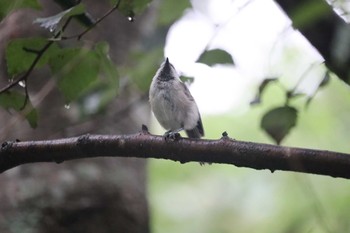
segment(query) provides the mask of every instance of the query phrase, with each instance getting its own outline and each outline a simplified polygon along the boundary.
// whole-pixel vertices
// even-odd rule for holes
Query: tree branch
[[[299,30],[305,37],[319,52],[325,60],[326,66],[340,78],[349,85],[350,83],[350,56],[344,52],[341,57],[336,54],[340,49],[340,44],[345,47],[340,50],[345,51],[350,51],[350,44],[339,40],[343,37],[344,32],[350,32],[350,25],[345,22],[341,17],[336,14],[326,0],[275,0],[291,19],[293,23],[293,27]],[[317,15],[313,18],[307,20],[300,14],[302,10],[305,16],[307,9],[304,8],[317,5],[322,11],[322,15]]]
[[[165,140],[163,136],[150,135],[145,128],[141,133],[130,135],[84,135],[77,137],[53,140],[41,141],[13,142],[4,142],[0,149],[0,173],[23,164],[41,162],[54,162],[59,163],[70,160],[83,158],[98,157],[127,157],[167,159],[184,163],[193,161],[204,162],[230,164],[240,167],[247,167],[257,169],[268,169],[272,171],[279,170],[300,172],[324,175],[335,177],[350,178],[350,154],[339,153],[335,152],[287,147],[257,143],[239,141],[231,139],[225,135],[220,140],[204,140],[184,138],[180,138],[173,140]]]
[[[0,94],[5,92],[7,91],[18,84],[22,81],[24,81],[25,85],[25,93],[26,97],[25,98],[22,109],[24,109],[29,100],[28,85],[27,87],[28,83],[27,81],[29,76],[32,72],[37,64],[45,53],[52,45],[55,41],[49,41],[39,50],[32,50],[34,49],[24,47],[23,49],[27,52],[31,52],[36,54],[36,56],[29,68],[24,74],[4,87],[0,89]],[[64,24],[61,31],[55,34],[54,38],[58,38],[61,34],[64,31],[71,21],[72,17],[69,17]]]
[[[72,36],[66,36],[61,38],[61,40],[66,40],[70,39],[77,38],[77,40],[81,40],[82,37],[92,29],[95,27],[108,16],[116,10],[118,9],[120,4],[121,0],[117,0],[119,1],[110,9],[100,18],[96,20],[93,24],[86,29],[80,33]]]
[[[15,80],[8,84],[4,87],[0,88],[0,94],[5,92],[17,85],[22,81],[24,81],[27,85],[23,88],[25,88],[25,100],[22,109],[24,109],[29,100],[28,85],[27,81],[29,76],[32,72],[37,64],[45,53],[51,46],[54,42],[59,41],[64,39],[61,38],[68,39],[76,38],[79,40],[88,32],[96,26],[108,16],[116,10],[119,6],[121,0],[118,0],[118,2],[98,20],[84,31],[76,35],[69,37],[61,37],[61,36],[70,23],[73,17],[72,16],[68,17],[61,30],[55,34],[53,38],[49,39],[47,43],[39,50],[34,50],[30,48],[23,48],[25,51],[35,53],[36,55],[35,59],[34,59],[29,68],[23,75],[19,77]]]

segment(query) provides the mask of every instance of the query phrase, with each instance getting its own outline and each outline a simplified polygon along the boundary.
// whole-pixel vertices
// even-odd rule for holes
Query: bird
[[[174,67],[170,62],[168,58],[166,58],[157,71],[152,80],[149,93],[149,101],[153,112],[156,118],[162,127],[167,130],[164,136],[169,137],[173,136],[184,130],[189,138],[200,138],[204,136],[204,131],[200,113],[198,109],[197,105],[186,84],[181,81],[179,75]]]

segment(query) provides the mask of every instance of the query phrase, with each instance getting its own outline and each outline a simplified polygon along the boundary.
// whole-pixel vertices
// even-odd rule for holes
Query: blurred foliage
[[[74,5],[66,10],[55,15],[49,17],[43,18],[39,18],[35,19],[33,23],[38,23],[42,27],[50,30],[50,32],[57,31],[61,31],[63,24],[62,22],[65,22],[69,17],[76,16],[83,14],[85,11],[85,6],[82,4],[77,4],[79,5]]]
[[[19,92],[15,91],[7,91],[5,92],[0,94],[0,106],[8,110],[12,109],[17,111],[26,118],[29,123],[31,127],[35,128],[36,127],[38,122],[38,118],[37,111],[35,110],[30,102],[25,106],[24,105],[24,104],[26,100],[26,96],[23,94]]]
[[[159,10],[158,22],[159,26],[168,26],[175,21],[180,18],[180,17],[183,13],[185,9],[189,8],[191,5],[189,0],[181,0],[177,1],[162,1],[160,2],[158,12]]]
[[[148,5],[152,0],[110,0],[110,2],[114,5],[119,3],[119,7],[118,8],[121,13],[128,17],[130,21],[133,21],[135,14],[138,14],[145,10]]]
[[[118,89],[118,72],[108,56],[108,45],[105,43],[99,43],[94,50],[83,48],[70,48],[62,49],[53,56],[50,60],[50,68],[58,80],[57,84],[59,89],[63,94],[67,103],[75,100],[87,92],[98,86],[99,87],[104,87],[105,91],[112,91],[116,96]],[[103,74],[99,79],[99,74]]]
[[[23,8],[30,8],[38,10],[42,8],[41,7],[37,0],[3,0],[0,5],[0,21],[4,18],[11,12],[18,9]]]
[[[131,53],[129,60],[130,62],[123,67],[121,72],[123,76],[129,77],[141,92],[147,92],[153,77],[159,66],[164,60],[163,50],[165,42],[164,41],[168,27],[183,14],[183,11],[190,6],[190,1],[186,0],[182,0],[178,1],[163,1],[159,2],[158,11],[159,14],[156,20],[158,27],[157,32],[145,39],[141,47],[137,48],[137,50]]]
[[[212,66],[218,64],[234,64],[234,62],[231,55],[227,52],[223,50],[219,49],[214,49],[212,50],[207,50],[202,53],[198,59],[197,62],[203,63],[209,66]]]
[[[99,110],[104,107],[117,95],[119,86],[119,76],[116,68],[109,56],[109,45],[105,42],[98,42],[93,49],[81,47],[66,48],[62,48],[58,36],[62,31],[62,26],[67,22],[69,17],[80,15],[86,10],[84,4],[78,4],[56,15],[45,18],[38,18],[34,22],[47,29],[51,32],[57,31],[54,35],[55,41],[50,41],[46,38],[39,37],[33,38],[21,38],[11,40],[7,45],[5,55],[8,75],[12,77],[10,81],[18,80],[22,80],[21,83],[30,82],[25,73],[33,66],[36,69],[41,68],[46,65],[50,67],[53,75],[57,80],[57,84],[58,88],[62,93],[67,104],[78,99],[91,92],[97,93],[99,103],[97,109]],[[2,93],[2,106],[5,108],[11,108],[19,112],[28,104],[25,109],[31,109],[28,114],[25,114],[28,121],[33,128],[37,125],[37,115],[35,110],[31,104],[29,96],[24,96],[28,92],[25,88],[25,94],[8,92]]]
[[[158,68],[156,64],[160,64],[163,59],[163,50],[160,46],[148,51],[141,51],[133,53],[130,60],[134,63],[124,69],[125,76],[128,76],[139,89],[139,90],[143,92],[147,92],[151,83],[152,79],[156,72]]]
[[[319,90],[327,85],[328,85],[328,84],[330,80],[330,72],[327,70],[324,75],[323,79],[322,80],[319,84],[317,88],[312,94],[313,95],[308,96],[306,101],[305,105],[307,108]]]
[[[293,107],[287,106],[282,106],[284,107],[280,107],[274,108],[265,113],[261,121],[261,128],[268,133],[268,135],[272,137],[277,144],[279,144],[296,124],[297,118],[297,111],[298,110]]]
[[[282,172],[259,171],[227,165],[221,165],[201,166],[197,163],[182,164],[159,160],[151,160],[149,165],[150,181],[149,193],[152,210],[152,232],[199,232],[208,233],[213,232],[234,233],[247,232],[288,232],[292,233],[307,232],[319,233],[340,232],[350,232],[350,225],[348,219],[350,215],[350,185],[348,180],[321,176]],[[350,98],[348,88],[338,79],[326,72],[319,87],[323,87],[327,83],[327,88],[317,88],[312,95],[296,98],[301,93],[296,93],[294,88],[289,90],[281,84],[281,80],[274,78],[265,79],[258,87],[258,92],[255,99],[259,104],[248,110],[244,106],[234,112],[221,115],[203,116],[203,122],[206,132],[206,137],[216,139],[220,137],[223,131],[227,131],[230,137],[239,140],[273,143],[260,128],[262,116],[271,110],[271,106],[283,106],[287,103],[292,105],[294,110],[287,110],[286,118],[293,118],[287,122],[289,130],[296,118],[295,109],[298,109],[298,124],[283,141],[284,145],[338,151],[347,153],[350,151],[348,135],[350,128],[349,122]],[[290,79],[286,82],[293,86],[295,81]],[[309,10],[304,12],[309,15]],[[212,94],[209,90],[208,95]]]
[[[329,7],[326,1],[320,1],[310,0],[312,1],[307,1],[294,11],[294,13],[292,17],[293,23],[294,28],[307,27],[312,24],[316,21],[320,19],[318,18],[328,17],[329,9]]]
[[[77,98],[90,88],[97,79],[98,71],[98,60],[96,54],[92,51],[87,49],[81,48],[68,48],[60,51],[56,56],[51,59],[50,63],[50,67],[53,73],[58,79],[57,85],[60,90],[63,94],[67,103],[69,103]]]
[[[246,168],[239,168],[229,165],[211,165],[201,166],[197,163],[182,164],[163,160],[152,160],[149,165],[150,181],[149,194],[153,213],[152,224],[154,233],[165,232],[201,232],[205,233],[218,232],[232,233],[255,232],[263,233],[272,232],[310,232],[317,233],[340,232],[350,232],[350,225],[348,219],[350,215],[350,182],[345,179],[280,171],[255,170]],[[328,86],[317,93],[313,102],[307,109],[303,108],[306,102],[302,99],[293,99],[293,104],[300,110],[299,114],[298,125],[283,142],[284,145],[338,151],[346,153],[350,151],[348,135],[349,129],[350,97],[348,87],[333,76],[330,81]],[[226,130],[233,139],[269,143],[273,142],[259,128],[261,116],[273,106],[283,104],[285,95],[284,91],[276,85],[269,85],[263,97],[262,104],[243,112],[238,111],[221,115],[203,116],[203,123],[205,127],[207,138],[217,139]]]
[[[258,171],[226,165],[212,165],[200,166],[196,163],[182,164],[159,160],[151,160],[149,172],[149,193],[151,205],[153,232],[308,232],[350,232],[350,224],[348,220],[350,199],[350,185],[347,180],[286,172]],[[274,139],[279,142],[290,130],[289,136],[283,140],[285,145],[341,151],[350,151],[348,137],[349,127],[350,97],[346,88],[338,79],[331,78],[327,88],[314,93],[314,102],[305,110],[305,98],[294,98],[294,91],[288,97],[293,103],[293,107],[280,107],[271,111],[271,106],[284,106],[287,92],[276,85],[271,85],[275,79],[263,81],[259,86],[258,95],[259,105],[247,112],[243,111],[239,114],[233,113],[217,116],[203,116],[207,138],[219,138],[223,132],[227,131],[230,137],[243,140],[272,143],[260,128],[261,123],[266,130],[275,127],[273,123],[283,121],[279,129],[273,129],[279,136]],[[152,78],[163,58],[163,43],[159,43],[150,48],[140,48],[129,57],[132,63],[117,69],[108,56],[109,50],[108,45],[103,42],[97,44],[92,48],[72,47],[62,49],[57,40],[45,53],[35,68],[40,68],[48,64],[57,80],[57,84],[67,103],[98,93],[100,105],[106,105],[117,93],[119,82],[119,72],[128,77],[143,92],[147,92]],[[11,75],[19,75],[27,70],[35,58],[35,52],[41,49],[48,41],[44,38],[15,39],[9,43],[6,50],[7,71]],[[30,125],[35,126],[38,118],[36,111],[30,103],[22,110],[26,98],[24,94],[10,91],[0,94],[0,104],[3,108],[12,109],[25,115]],[[169,27],[183,12],[190,5],[189,1],[161,1],[159,7],[158,25],[165,28]],[[223,50],[212,50],[203,52],[200,61],[209,65],[224,63],[234,64],[232,57]],[[133,19],[134,15],[144,10],[151,0],[121,0],[120,10],[124,15]],[[18,0],[0,4],[0,21],[12,10],[25,7],[40,9],[40,5],[34,0]],[[82,14],[81,5],[74,10],[69,8],[57,15],[41,20],[50,29],[71,16]],[[298,17],[300,22],[308,21],[308,16],[301,12]],[[298,127],[291,131],[296,122],[296,109],[298,109]],[[315,7],[313,15],[317,15],[323,9]],[[259,123],[265,113],[265,122]],[[324,81],[330,80],[328,72]],[[118,0],[110,0],[115,5]],[[311,98],[306,98],[308,104]]]
[[[17,75],[27,71],[30,67],[37,56],[37,52],[41,50],[48,42],[46,38],[35,37],[37,38],[21,38],[12,40],[7,46],[6,49],[5,60],[6,58],[7,70],[8,74],[11,76]],[[40,68],[47,64],[50,58],[61,48],[55,43],[50,46],[50,47],[43,55],[34,68]]]
[[[119,79],[119,75],[115,66],[109,58],[108,51],[108,45],[100,43],[93,49],[82,48],[78,47],[70,48],[61,48],[59,38],[55,38],[55,42],[50,45],[49,49],[44,51],[35,68],[41,68],[48,64],[51,69],[52,73],[57,79],[57,84],[58,88],[62,93],[67,104],[85,96],[88,98],[92,94],[99,99],[100,103],[98,109],[103,108],[114,98],[118,91]],[[8,72],[12,77],[19,75],[28,70],[31,65],[41,51],[48,42],[46,38],[24,38],[12,40],[8,45],[6,49],[6,57]],[[146,93],[152,78],[158,66],[153,65],[162,62],[162,50],[164,43],[161,43],[137,52],[132,55],[132,59],[134,63],[126,67],[127,73],[125,75],[130,77],[139,89]],[[85,6],[77,1],[69,0],[54,0],[65,10],[57,14],[44,18],[38,18],[34,22],[47,29],[51,32],[60,32],[62,27],[69,17],[85,14]],[[160,25],[167,26],[182,14],[183,10],[189,6],[189,1],[181,1],[177,3],[169,2],[161,2],[160,6],[163,10],[158,20]],[[147,7],[151,0],[112,0],[111,5],[119,4],[118,10],[128,17],[131,22],[135,14],[139,13]],[[23,7],[29,7],[40,9],[39,4],[35,1],[16,1],[3,7],[4,16],[12,9]],[[91,25],[92,21],[85,24],[86,25]],[[12,101],[8,97],[6,101]]]
[[[251,106],[255,105],[262,104],[262,98],[269,86],[274,85],[278,88],[284,93],[285,97],[285,103],[283,103],[281,107],[277,107],[270,109],[264,113],[261,119],[260,127],[274,140],[276,144],[280,144],[280,143],[289,133],[297,124],[299,108],[297,108],[290,106],[290,103],[294,101],[300,97],[305,103],[304,107],[307,108],[315,96],[321,89],[327,85],[330,79],[330,72],[326,70],[322,79],[312,94],[307,95],[301,92],[298,92],[297,89],[301,82],[305,77],[305,76],[310,70],[314,65],[311,65],[303,74],[299,79],[299,80],[294,86],[294,87],[288,90],[283,84],[279,78],[272,77],[274,78],[269,77],[265,78],[259,85],[257,92],[254,98],[250,103]],[[283,99],[281,96],[281,100]]]
[[[267,78],[265,79],[261,82],[259,86],[258,91],[255,98],[249,103],[252,105],[258,104],[261,103],[261,99],[264,92],[264,91],[269,84],[275,81],[277,81],[277,78]]]
[[[74,15],[74,19],[75,18],[81,23],[87,27],[92,26],[95,22],[95,21],[89,13],[85,11],[84,13],[84,11],[80,14]],[[70,9],[77,5],[77,2],[80,2],[76,0],[54,0],[57,4],[61,6],[63,10]]]
[[[99,75],[100,79],[95,88],[95,92],[97,88],[100,93],[100,102],[99,106],[100,110],[104,108],[110,102],[114,99],[119,92],[119,79],[120,77],[117,68],[109,56],[109,47],[108,43],[104,42],[100,42],[95,45],[95,50],[99,65]]]

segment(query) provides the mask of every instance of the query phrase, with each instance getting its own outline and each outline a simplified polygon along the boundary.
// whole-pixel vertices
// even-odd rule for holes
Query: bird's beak
[[[168,58],[167,57],[164,63],[163,69],[170,70],[171,69],[171,65]]]

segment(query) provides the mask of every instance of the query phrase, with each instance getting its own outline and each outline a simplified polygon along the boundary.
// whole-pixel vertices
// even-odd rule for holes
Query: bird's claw
[[[170,140],[175,141],[179,139],[180,137],[181,139],[181,137],[180,133],[176,132],[168,131],[164,134],[164,137],[166,141]]]

